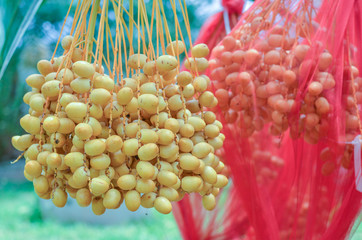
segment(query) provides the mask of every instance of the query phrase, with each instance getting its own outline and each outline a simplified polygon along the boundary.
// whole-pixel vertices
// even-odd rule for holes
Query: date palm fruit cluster
[[[217,98],[207,89],[211,81],[206,75],[198,75],[208,67],[208,62],[204,57],[210,53],[207,46],[203,44],[192,46],[192,57],[186,59],[189,71],[180,71],[180,57],[175,55],[185,51],[185,44],[181,41],[173,41],[167,45],[165,54],[152,58],[148,55],[139,53],[128,55],[126,66],[132,74],[116,82],[112,74],[106,75],[103,67],[95,61],[91,63],[84,60],[87,55],[84,48],[74,47],[79,45],[74,36],[65,36],[61,42],[66,54],[52,61],[40,60],[37,65],[40,74],[32,74],[25,80],[32,90],[24,95],[24,102],[29,105],[29,113],[20,119],[20,124],[27,134],[12,137],[12,145],[20,151],[24,151],[25,163],[24,176],[33,183],[35,192],[43,199],[51,199],[56,207],[64,207],[67,201],[68,194],[83,207],[91,205],[94,213],[101,216],[107,209],[116,209],[124,202],[129,211],[135,211],[141,206],[154,209],[165,214],[170,213],[172,209],[171,202],[181,200],[185,194],[196,192],[203,196],[202,201],[206,210],[212,210],[215,206],[220,189],[227,185],[228,179],[223,173],[224,165],[214,153],[223,146],[224,136],[221,132],[222,125],[216,118],[214,113],[203,109],[217,106]]]
[[[329,128],[328,121],[333,111],[335,81],[333,65],[334,60],[332,54],[326,49],[320,52],[319,56],[314,56],[308,40],[313,31],[313,24],[306,24],[302,26],[296,26],[296,31],[290,30],[290,35],[284,25],[273,25],[267,20],[256,15],[240,29],[236,29],[232,34],[224,38],[221,44],[214,49],[213,58],[210,62],[211,70],[211,77],[216,90],[215,94],[218,99],[220,108],[227,123],[237,123],[242,127],[245,137],[251,136],[254,132],[262,130],[265,125],[269,126],[270,133],[275,136],[279,136],[289,129],[292,139],[302,136],[307,143],[314,144],[320,139],[327,134]],[[355,79],[356,99],[358,104],[362,103],[362,93],[360,89],[359,70],[353,65],[345,67],[347,74],[351,69],[348,80],[350,90],[349,96],[344,97],[348,100],[348,109],[346,113],[346,122],[347,134],[358,130],[358,122],[351,85],[351,74]],[[299,96],[302,82],[310,78],[304,87],[302,99],[295,101]],[[299,119],[296,124],[291,118],[295,118],[294,110],[298,111]],[[298,33],[297,37],[293,36],[294,31]]]
[[[219,113],[226,123],[240,127],[240,135],[249,138],[267,127],[271,135],[280,136],[287,132],[292,139],[303,138],[307,144],[317,144],[322,139],[328,139],[328,135],[335,126],[330,122],[342,111],[341,116],[346,116],[342,121],[344,125],[346,142],[351,142],[361,131],[360,119],[358,115],[359,106],[362,102],[362,81],[359,70],[351,60],[345,59],[342,66],[338,66],[340,56],[335,56],[324,47],[329,45],[313,39],[319,27],[317,22],[303,18],[308,14],[303,7],[291,13],[295,16],[295,24],[289,24],[276,22],[280,3],[270,3],[269,7],[270,11],[254,9],[240,27],[236,27],[213,51],[210,63],[210,76],[215,89],[215,95],[219,102],[218,106],[214,111]],[[325,146],[320,152],[320,158],[324,161],[322,169],[323,175],[330,175],[336,168],[336,163],[330,157],[336,154],[335,150]],[[341,161],[341,166],[347,169],[351,167],[351,157],[353,153],[353,145],[346,145],[341,141],[344,151]],[[336,86],[336,78],[343,78],[342,86]],[[341,96],[337,93],[342,87],[343,91]],[[350,54],[354,52],[351,45]],[[344,47],[349,48],[346,42]]]

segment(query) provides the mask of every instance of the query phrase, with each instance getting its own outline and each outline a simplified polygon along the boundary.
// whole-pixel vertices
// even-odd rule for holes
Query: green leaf
[[[13,55],[21,40],[29,25],[33,19],[43,0],[34,0],[32,1],[28,1],[29,5],[25,14],[22,19],[20,15],[19,17],[21,1],[17,1],[17,4],[14,4],[15,1],[6,1],[6,3],[2,4],[5,8],[6,15],[11,15],[11,17],[6,28],[7,29],[5,33],[1,33],[1,35],[5,36],[5,41],[2,47],[0,57],[0,67],[1,65],[0,74],[0,80],[1,80],[8,65]],[[7,22],[8,18],[3,16],[3,22]],[[12,30],[16,29],[15,34]],[[11,13],[11,7],[14,12]]]

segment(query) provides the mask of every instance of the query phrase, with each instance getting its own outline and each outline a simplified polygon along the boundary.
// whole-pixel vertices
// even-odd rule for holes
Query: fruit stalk
[[[100,4],[100,0],[95,0],[94,3],[95,4],[94,7],[93,12],[91,12],[91,17],[89,27],[88,38],[88,42],[87,55],[86,53],[87,58],[86,60],[91,63],[92,55],[93,42],[95,27],[98,11],[99,6]]]

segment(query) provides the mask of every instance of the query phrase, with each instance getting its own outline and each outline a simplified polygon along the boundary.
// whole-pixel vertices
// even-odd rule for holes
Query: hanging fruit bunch
[[[171,0],[176,31],[175,36],[171,36],[162,1],[152,0],[152,18],[148,17],[144,0],[130,1],[129,10],[118,1],[80,0],[77,5],[70,34],[62,39],[61,45],[65,52],[59,57],[55,57],[56,49],[51,60],[41,60],[37,63],[39,74],[31,74],[25,81],[33,89],[24,95],[24,102],[30,106],[29,113],[20,119],[20,124],[27,134],[12,137],[13,146],[24,153],[25,163],[24,176],[34,184],[34,190],[42,199],[51,199],[56,207],[64,207],[68,196],[75,198],[80,206],[85,207],[91,204],[93,212],[97,215],[103,214],[105,210],[118,208],[124,202],[129,211],[136,211],[141,205],[146,208],[153,208],[164,214],[170,213],[173,201],[179,201],[186,193],[197,192],[203,196],[204,207],[209,210],[214,209],[219,189],[227,185],[228,179],[222,173],[224,165],[213,153],[223,146],[224,135],[220,133],[222,126],[213,112],[204,109],[216,106],[217,100],[211,92],[206,90],[211,81],[208,77],[200,74],[208,68],[208,62],[204,57],[210,52],[204,44],[191,46],[192,57],[187,55],[185,42],[176,12],[177,7],[181,9],[188,36],[191,40],[186,6]],[[190,72],[180,70],[181,55],[184,51]],[[110,27],[108,15],[112,8],[114,12],[116,24],[115,31]]]
[[[214,49],[211,65],[211,75],[216,90],[215,93],[219,101],[219,106],[227,123],[239,124],[245,136],[250,136],[256,131],[262,130],[264,126],[268,125],[270,133],[276,137],[290,129],[290,135],[294,138],[303,137],[306,142],[314,144],[325,135],[328,130],[328,120],[333,112],[329,96],[335,87],[335,71],[332,64],[335,60],[326,46],[311,49],[313,36],[319,24],[310,18],[317,13],[311,1],[305,1],[306,7],[299,7],[293,13],[281,5],[300,5],[299,1],[295,3],[288,1],[276,1],[272,3],[265,1],[247,15],[241,24]],[[355,130],[358,126],[358,120],[356,114],[347,114],[347,128]],[[293,18],[293,21],[280,22],[278,17]],[[359,70],[352,64],[353,75],[357,78]],[[295,114],[290,114],[298,110],[299,119],[293,119]],[[296,103],[296,99],[299,95],[303,95],[303,99]],[[357,88],[357,97],[362,94]],[[350,96],[350,105],[353,105],[352,96]],[[315,54],[317,50],[319,54],[317,58]]]
[[[293,139],[303,138],[308,144],[316,144],[321,140],[328,139],[334,126],[330,121],[336,117],[336,109],[334,103],[337,91],[335,78],[340,76],[339,69],[335,67],[339,59],[330,54],[333,50],[328,42],[319,43],[313,40],[317,31],[320,27],[317,16],[317,8],[313,6],[313,1],[302,1],[294,2],[285,0],[272,2],[260,1],[227,37],[214,49],[211,62],[211,79],[220,105],[213,110],[219,113],[226,123],[236,126],[237,134],[250,139],[259,138],[253,133],[270,134],[274,136],[282,136],[286,133]],[[361,81],[356,63],[350,61],[344,63],[343,82],[343,88],[348,90],[343,95],[342,101],[346,103],[344,141],[352,141],[361,131],[357,105],[362,102]],[[348,169],[351,165],[352,146],[346,146],[342,166]],[[327,161],[323,170],[324,174],[328,174],[335,168],[334,164]],[[323,158],[334,153],[330,148],[326,148],[319,153]],[[280,166],[284,165],[282,161],[278,161]],[[280,18],[288,19],[280,22]],[[266,133],[264,126],[269,129]],[[293,10],[290,6],[297,6]]]

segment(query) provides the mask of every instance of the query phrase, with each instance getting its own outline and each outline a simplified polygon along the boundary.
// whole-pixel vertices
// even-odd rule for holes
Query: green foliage
[[[5,36],[0,44],[0,115],[0,132],[2,133],[2,137],[0,141],[0,155],[3,156],[5,149],[9,148],[9,138],[17,128],[14,119],[18,119],[20,113],[19,108],[24,90],[24,83],[19,81],[17,67],[17,63],[19,60],[19,52],[15,52],[18,45],[28,26],[32,20],[42,0],[22,2],[18,0],[16,1],[7,1],[1,0],[1,22],[0,35]],[[10,63],[11,68],[7,68]]]
[[[167,215],[160,214],[155,211],[150,215],[137,221],[131,221],[120,224],[115,224],[106,226],[102,225],[88,224],[78,222],[70,223],[61,223],[54,220],[43,220],[39,207],[39,199],[33,190],[32,184],[28,182],[20,184],[10,183],[2,184],[0,180],[0,190],[1,194],[0,203],[0,239],[8,239],[17,240],[28,239],[47,240],[70,239],[112,239],[117,240],[121,239],[128,240],[141,240],[146,239],[150,240],[167,239],[172,239],[176,240],[181,239],[177,226],[171,214]]]
[[[43,0],[36,0],[32,1],[28,1],[27,9],[23,13],[21,10],[21,5],[19,0],[15,6],[14,1],[7,1],[3,4],[4,8],[4,12],[11,17],[7,18],[5,14],[2,14],[2,20],[4,28],[5,29],[3,34],[5,37],[0,53],[0,79],[1,79],[6,68],[21,39],[35,15],[42,1]]]

